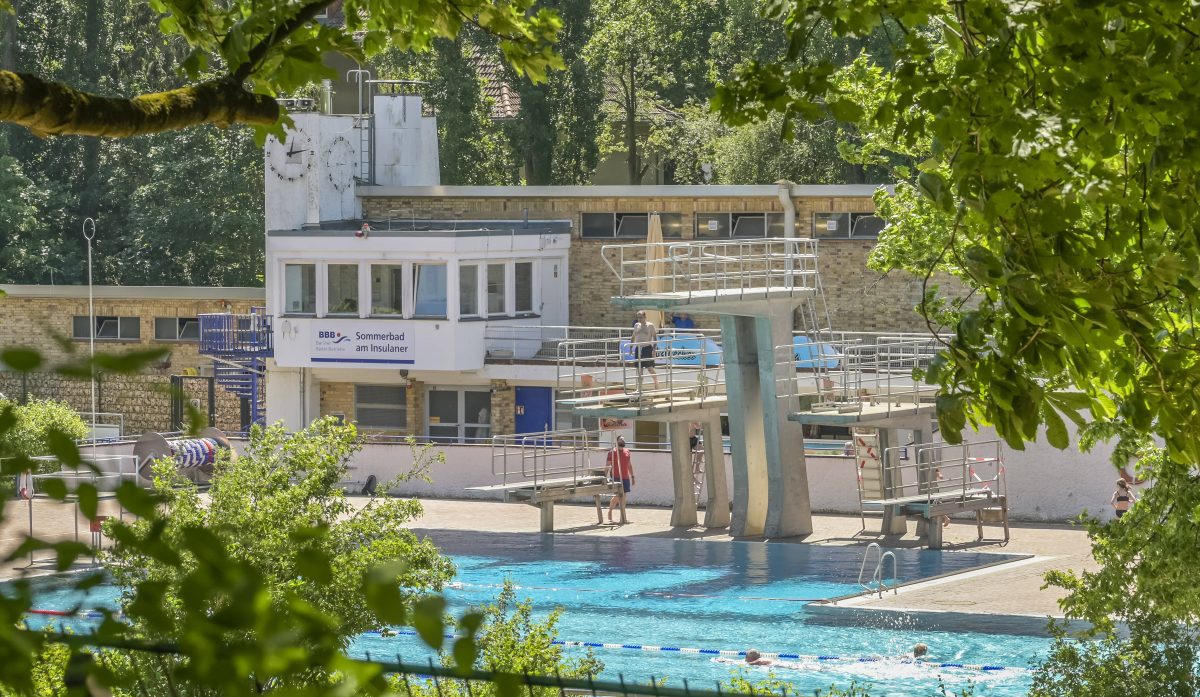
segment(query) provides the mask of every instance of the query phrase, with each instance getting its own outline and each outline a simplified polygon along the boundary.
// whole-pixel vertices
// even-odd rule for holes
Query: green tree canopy
[[[427,49],[435,38],[453,38],[468,21],[497,36],[502,54],[518,70],[540,80],[547,69],[563,65],[551,47],[561,25],[555,13],[536,9],[532,0],[395,3],[382,0],[345,0],[340,7],[345,22],[335,25],[316,21],[335,0],[241,0],[225,3],[199,3],[188,0],[151,0],[150,7],[161,16],[158,27],[166,38],[181,37],[189,49],[181,66],[188,83],[175,89],[123,98],[104,96],[28,73],[0,70],[0,120],[19,124],[40,135],[71,134],[120,137],[178,129],[205,123],[227,126],[238,122],[277,128],[281,112],[273,96],[295,90],[318,79],[333,76],[322,60],[327,54],[336,53],[360,60],[391,44],[403,49]],[[12,11],[12,0],[0,0],[0,11]]]

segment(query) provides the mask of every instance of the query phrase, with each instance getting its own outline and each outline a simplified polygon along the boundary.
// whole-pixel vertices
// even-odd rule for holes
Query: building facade
[[[172,398],[170,391],[172,374],[185,377],[180,383],[188,400],[197,400],[199,408],[207,411],[210,392],[206,381],[212,376],[212,361],[199,352],[199,316],[208,313],[245,313],[266,301],[262,288],[137,287],[97,286],[93,290],[94,321],[90,312],[87,286],[0,285],[0,345],[7,347],[24,346],[39,349],[49,367],[86,357],[94,326],[96,352],[117,353],[158,348],[168,351],[164,358],[138,375],[100,374],[97,386],[97,411],[121,416],[125,434],[171,430]],[[90,381],[65,378],[50,370],[24,374],[0,369],[0,393],[11,399],[53,399],[65,401],[82,414],[92,411]],[[239,400],[224,390],[213,389],[213,410],[218,428],[234,431],[241,429]]]

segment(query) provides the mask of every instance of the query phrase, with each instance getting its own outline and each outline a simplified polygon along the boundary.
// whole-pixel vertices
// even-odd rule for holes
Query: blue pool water
[[[973,684],[976,695],[1024,695],[1031,679],[1028,670],[983,671],[963,668],[937,668],[896,659],[918,642],[928,643],[932,662],[1028,667],[1043,658],[1051,640],[1036,631],[1042,622],[991,616],[935,616],[895,613],[864,613],[851,609],[810,606],[811,601],[855,593],[863,549],[813,545],[691,541],[666,539],[425,531],[459,565],[455,583],[445,592],[455,614],[469,606],[490,603],[507,578],[516,584],[518,597],[531,599],[539,616],[564,607],[557,633],[565,641],[738,651],[753,647],[765,652],[884,659],[872,662],[799,660],[794,667],[774,671],[775,676],[795,684],[803,693],[856,683],[876,697],[939,694],[939,677],[952,692]],[[745,669],[713,660],[712,654],[594,648],[605,665],[604,677],[646,682],[653,675],[675,685],[709,686],[742,671],[753,679],[767,678],[769,668]],[[911,581],[1018,558],[1010,555],[895,549],[901,581]],[[351,652],[424,661],[429,654],[413,636],[364,635],[355,641]],[[47,609],[66,609],[80,604],[78,596],[48,588],[38,604]],[[113,606],[115,589],[96,590],[82,605]],[[980,581],[980,594],[996,592],[986,581]],[[584,648],[568,647],[567,655],[583,655]]]

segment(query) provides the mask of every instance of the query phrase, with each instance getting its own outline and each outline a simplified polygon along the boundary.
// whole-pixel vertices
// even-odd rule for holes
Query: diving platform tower
[[[812,519],[801,425],[789,419],[789,409],[800,389],[793,348],[797,329],[812,344],[829,343],[829,321],[817,265],[817,242],[811,239],[774,238],[739,241],[702,241],[609,245],[602,248],[603,261],[617,276],[619,288],[611,303],[627,309],[719,316],[721,330],[718,350],[723,356],[719,369],[710,366],[703,349],[692,366],[673,360],[656,360],[657,384],[648,386],[651,377],[637,374],[636,362],[629,355],[611,366],[622,373],[619,380],[608,374],[607,360],[591,366],[576,346],[560,346],[560,384],[572,388],[560,402],[579,413],[608,418],[660,420],[670,422],[676,505],[671,522],[675,525],[696,524],[695,500],[690,504],[692,481],[687,426],[692,420],[704,424],[708,494],[705,525],[720,527],[729,508],[724,476],[720,412],[728,410],[733,466],[732,514],[728,521],[731,534],[738,537],[789,537],[812,533]]]

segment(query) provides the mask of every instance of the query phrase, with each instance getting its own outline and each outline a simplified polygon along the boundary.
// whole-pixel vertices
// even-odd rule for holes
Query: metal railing
[[[900,409],[910,409],[933,398],[937,389],[914,378],[914,370],[926,368],[942,346],[935,338],[921,335],[873,335],[853,336],[847,333],[829,333],[836,338],[828,341],[814,341],[797,334],[791,346],[776,347],[777,353],[790,354],[795,362],[798,386],[794,393],[805,399],[796,403],[793,411],[813,411],[861,412],[866,406],[881,407],[884,414]]]
[[[966,442],[956,445],[944,443],[930,443],[891,447],[883,451],[883,467],[890,472],[892,485],[886,494],[888,498],[922,497],[928,502],[1007,495],[1005,474],[998,439],[978,442]],[[908,449],[910,458],[903,460],[899,451],[903,447]]]
[[[705,399],[725,394],[725,377],[721,345],[707,334],[690,329],[660,332],[653,346],[653,359],[641,358],[640,347],[625,338],[587,339],[561,341],[558,346],[556,390],[559,402],[574,406],[599,405],[609,402],[628,402],[630,398],[648,396],[657,400],[693,402],[695,406],[702,406]],[[644,363],[650,360],[654,361],[652,367]]]
[[[633,328],[580,326],[525,325],[494,324],[485,328],[484,341],[488,360],[514,360],[555,362],[560,358],[559,345],[565,342],[602,341],[629,341]],[[674,353],[681,360],[690,355],[682,348],[687,340],[705,338],[714,340],[719,344],[720,331],[716,330],[694,329],[678,329],[667,327],[658,330],[659,341],[664,341],[664,357],[669,357],[668,345],[679,349]]]
[[[567,429],[537,433],[493,436],[492,441],[492,474],[500,478],[502,484],[530,481],[535,487],[551,482],[559,484],[577,484],[604,474],[604,459],[595,460],[605,451],[595,446],[595,438],[584,429]]]
[[[817,261],[817,240],[798,238],[774,238],[736,241],[683,241],[612,245],[604,245],[601,250],[602,260],[618,278],[620,297],[671,294],[684,301],[707,299],[734,299],[773,290],[820,292],[821,287]]]
[[[272,324],[271,317],[267,315],[264,308],[252,308],[251,312],[246,314],[222,313],[202,314],[198,315],[200,326],[200,353],[208,355],[237,354],[255,354],[268,356],[273,354]]]

